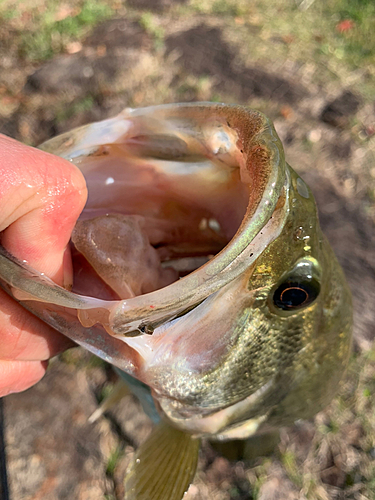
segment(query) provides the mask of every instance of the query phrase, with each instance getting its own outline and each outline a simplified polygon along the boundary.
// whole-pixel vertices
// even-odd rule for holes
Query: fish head
[[[161,412],[177,427],[193,434],[220,440],[241,439],[285,425],[289,425],[298,418],[309,418],[326,406],[334,394],[347,364],[350,351],[351,327],[351,296],[341,269],[328,243],[320,229],[316,205],[311,191],[301,178],[287,165],[287,179],[272,217],[278,218],[283,211],[282,230],[244,272],[187,312],[155,329],[153,334],[126,340],[144,356],[143,379],[153,390],[153,395]],[[258,235],[267,238],[267,226]]]
[[[316,413],[329,401],[346,366],[350,346],[351,316],[350,294],[341,270],[320,229],[314,197],[304,181],[285,162],[282,145],[270,121],[260,113],[240,107],[208,103],[126,110],[117,117],[77,129],[45,143],[41,148],[72,161],[82,170],[88,185],[89,199],[72,236],[75,281],[72,291],[62,289],[1,250],[0,275],[4,288],[24,306],[69,337],[150,387],[159,414],[174,426],[193,435],[226,439],[247,437],[269,426],[278,426]]]

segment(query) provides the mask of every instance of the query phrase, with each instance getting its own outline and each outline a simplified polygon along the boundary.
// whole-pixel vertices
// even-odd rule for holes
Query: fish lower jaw
[[[227,407],[208,415],[204,416],[198,414],[190,417],[185,417],[171,413],[168,401],[157,401],[160,410],[170,422],[174,426],[196,437],[204,437],[216,440],[246,439],[257,433],[259,429],[268,419],[271,408],[262,407],[261,402],[264,396],[272,389],[274,381],[271,379],[255,392],[244,399]],[[253,411],[256,407],[260,408],[258,412]],[[253,417],[248,418],[252,413]]]

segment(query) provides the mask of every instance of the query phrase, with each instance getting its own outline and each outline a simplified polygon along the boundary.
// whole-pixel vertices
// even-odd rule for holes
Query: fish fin
[[[144,442],[136,452],[133,460],[128,469],[125,481],[125,500],[181,500],[188,488],[194,477],[197,465],[200,441],[185,433],[170,426],[162,421],[152,432],[148,439]]]
[[[93,413],[88,420],[89,423],[93,423],[99,419],[102,415],[116,404],[122,399],[126,396],[131,394],[130,390],[126,384],[122,379],[119,379],[114,386],[112,390],[108,396],[104,398],[100,405]]]

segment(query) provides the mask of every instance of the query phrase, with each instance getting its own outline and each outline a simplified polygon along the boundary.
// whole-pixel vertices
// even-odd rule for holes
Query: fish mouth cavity
[[[104,306],[111,312],[105,321],[108,332],[115,336],[130,336],[151,334],[157,326],[191,308],[245,271],[280,231],[285,215],[285,192],[283,188],[286,178],[283,148],[271,122],[259,112],[237,106],[202,103],[198,104],[166,105],[140,109],[127,109],[114,118],[93,124],[45,143],[41,148],[57,153],[76,164],[82,170],[88,185],[89,199],[78,225],[82,225],[82,231],[76,229],[72,239],[78,254],[116,294],[96,293],[96,299],[115,299],[116,304]],[[79,315],[83,325],[90,325],[99,314],[86,309]],[[124,233],[118,252],[114,256],[110,235]],[[73,291],[83,295],[94,295],[88,287],[77,279]],[[104,244],[95,237],[86,238],[89,230],[98,235],[106,231]],[[84,271],[80,262],[76,276],[86,276]],[[151,254],[147,245],[156,250],[157,258]],[[122,262],[117,257],[123,251]],[[92,257],[93,251],[102,255]],[[129,246],[127,253],[121,249]]]

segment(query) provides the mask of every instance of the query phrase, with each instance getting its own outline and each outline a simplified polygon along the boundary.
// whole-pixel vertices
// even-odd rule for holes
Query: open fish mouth
[[[287,214],[288,182],[282,145],[270,121],[259,112],[236,106],[203,103],[156,106],[142,109],[126,109],[117,117],[80,128],[44,143],[40,148],[70,160],[82,170],[88,186],[88,202],[72,235],[74,278],[72,291],[62,288],[0,249],[0,275],[4,288],[26,307],[60,331],[91,351],[133,375],[140,363],[165,335],[167,328],[176,328],[176,320],[195,308],[199,308],[200,321],[218,322],[221,329],[228,329],[236,308],[228,303],[227,289],[234,293],[235,283],[251,273],[253,263],[282,230]],[[240,309],[242,298],[237,296]],[[208,307],[211,311],[205,320]]]

